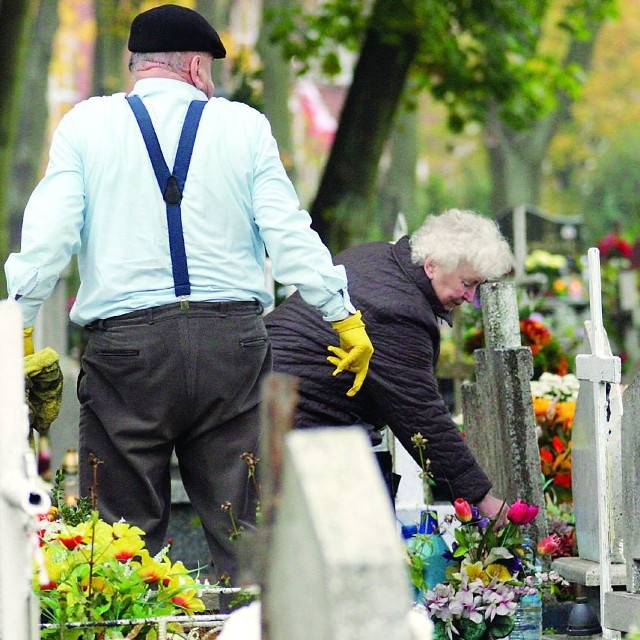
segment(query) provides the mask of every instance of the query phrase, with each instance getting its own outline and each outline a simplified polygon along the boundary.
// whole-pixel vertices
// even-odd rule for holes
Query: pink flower
[[[465,523],[472,521],[472,509],[469,503],[465,500],[461,498],[457,498],[454,502],[454,507],[456,516],[460,522]]]
[[[520,525],[525,525],[529,523],[538,515],[539,507],[535,505],[529,505],[525,502],[519,499],[512,504],[507,513],[507,517],[513,524]]]
[[[539,542],[537,546],[538,553],[541,555],[551,555],[560,548],[561,541],[558,535],[554,533],[548,536]]]

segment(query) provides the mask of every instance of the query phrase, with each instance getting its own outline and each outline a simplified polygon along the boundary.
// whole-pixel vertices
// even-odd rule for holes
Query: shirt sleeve
[[[23,220],[20,252],[11,254],[5,264],[5,272],[9,297],[17,300],[23,313],[24,327],[33,325],[41,305],[51,294],[60,274],[68,264],[73,254],[78,251],[83,218],[84,200],[82,165],[74,143],[73,110],[65,116],[54,134],[49,154],[49,163],[44,177],[32,193],[25,210]]]
[[[287,175],[279,155],[276,142],[272,135],[268,121],[261,115],[257,122],[257,142],[255,158],[253,193],[253,207],[255,220],[272,263],[274,280],[284,285],[294,285],[299,291],[304,300],[319,310],[327,321],[340,320],[355,312],[348,293],[346,272],[342,265],[334,265],[331,254],[318,235],[311,227],[311,218],[307,211],[302,210],[294,188]]]

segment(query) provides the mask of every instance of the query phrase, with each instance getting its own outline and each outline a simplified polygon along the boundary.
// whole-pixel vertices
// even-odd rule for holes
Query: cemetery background
[[[584,265],[581,259],[584,244],[576,251],[576,236],[559,245],[547,234],[527,246],[523,271],[519,275],[519,314],[529,330],[522,333],[523,345],[530,341],[537,347],[538,375],[545,367],[552,372],[573,372],[573,356],[584,347],[582,325],[586,312]],[[547,466],[545,476],[549,524],[556,518],[565,538],[564,553],[576,555],[575,535],[568,483],[571,466],[571,431],[575,398],[571,396],[559,403],[542,392],[533,399],[536,420],[541,429],[547,429],[545,446],[541,443],[541,463]],[[614,353],[623,356],[624,382],[632,381],[638,366],[637,311],[637,286],[632,253],[608,256],[603,247],[603,287],[605,320]],[[52,470],[60,465],[67,448],[75,446],[78,434],[73,430],[77,422],[74,390],[77,370],[76,352],[69,350],[69,335],[65,311],[69,292],[62,282],[35,332],[40,345],[52,346],[61,353],[66,385],[61,414],[51,433]],[[478,327],[480,310],[475,313],[460,315],[443,349],[441,363],[442,383],[450,399],[452,411],[459,415],[462,405],[462,381],[473,380],[471,343],[467,341]],[[190,562],[203,562],[206,550],[178,478],[174,483],[175,508],[172,523],[176,554]],[[403,467],[402,451],[394,453],[404,477],[400,489],[403,508],[419,510],[418,491],[410,480],[417,469],[411,466]],[[535,230],[541,231],[544,213],[537,210],[539,214]],[[547,340],[545,327],[552,339],[544,345],[535,343],[535,339]],[[563,349],[567,360],[567,367],[562,366]],[[576,221],[568,221],[569,228]]]

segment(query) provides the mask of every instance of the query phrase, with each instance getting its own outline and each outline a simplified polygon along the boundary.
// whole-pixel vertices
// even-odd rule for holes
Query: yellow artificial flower
[[[481,579],[483,583],[488,584],[489,580],[488,579],[481,561],[479,561],[472,563],[463,561],[460,567],[461,574],[465,574],[468,578],[470,583],[471,582],[477,579]]]
[[[496,578],[500,582],[506,582],[512,579],[512,575],[511,574],[505,565],[497,563],[491,563],[485,570],[487,575],[491,578]]]
[[[194,588],[186,589],[171,597],[171,602],[177,606],[183,609],[190,614],[205,611],[205,606],[202,600],[197,596],[198,590]]]
[[[165,579],[171,570],[171,563],[168,557],[164,556],[160,562],[153,557],[144,548],[140,553],[140,562],[134,562],[132,566],[136,569],[136,573],[146,582],[150,584],[159,583]]]

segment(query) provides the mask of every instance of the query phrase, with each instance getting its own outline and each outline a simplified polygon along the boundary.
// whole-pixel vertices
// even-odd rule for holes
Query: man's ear
[[[429,279],[432,279],[433,277],[436,264],[433,258],[429,257],[424,261],[423,266],[425,273]]]
[[[192,84],[198,88],[198,83],[201,84],[200,79],[198,74],[200,61],[200,55],[194,55],[191,59],[189,65],[189,73]]]

